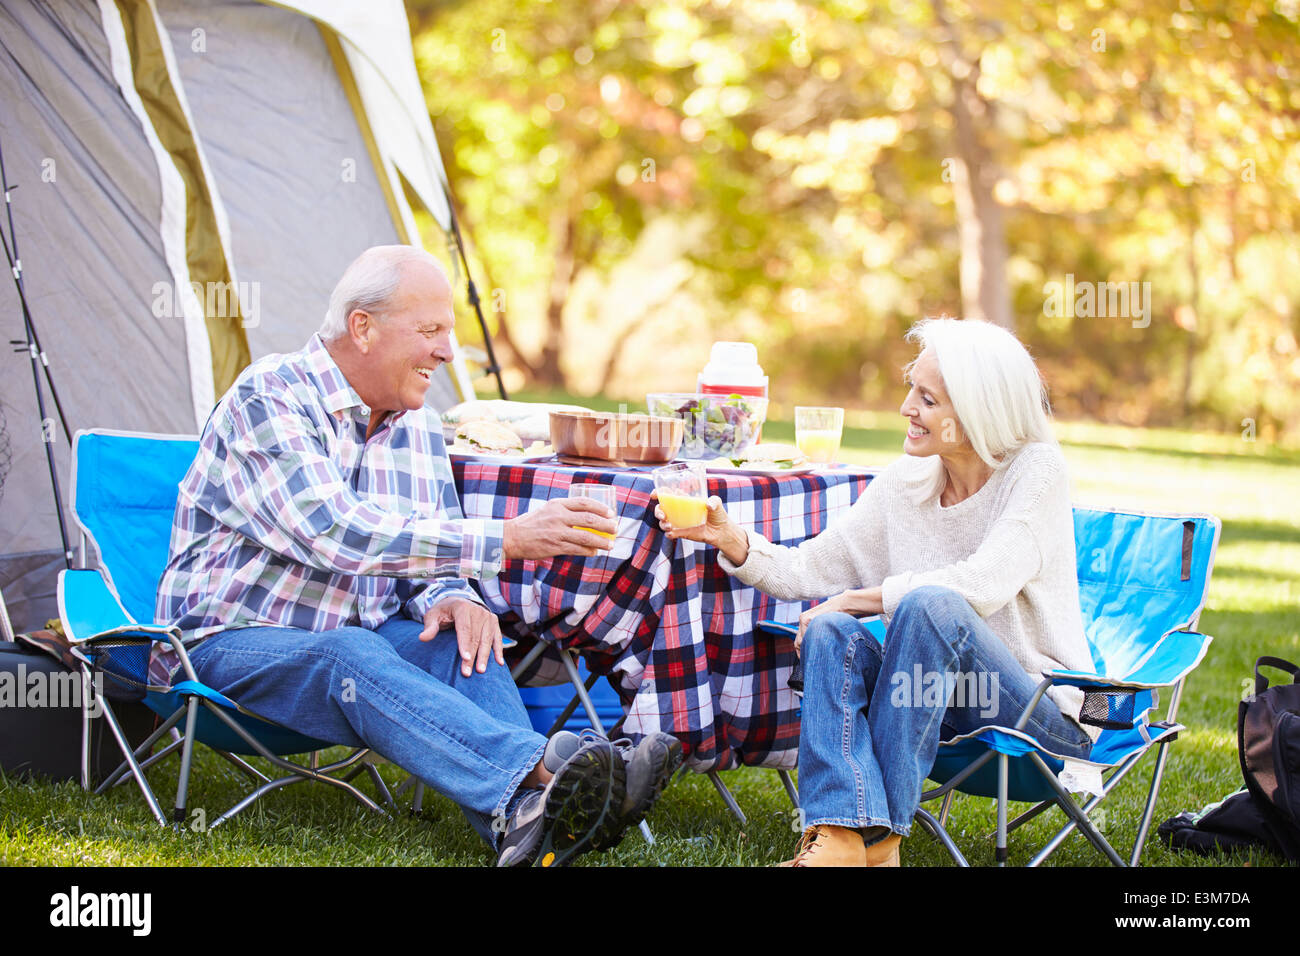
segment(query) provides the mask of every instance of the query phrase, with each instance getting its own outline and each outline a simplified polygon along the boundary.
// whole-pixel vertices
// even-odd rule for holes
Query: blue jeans
[[[473,825],[491,844],[490,817],[509,813],[522,780],[541,759],[547,740],[533,730],[509,670],[490,659],[485,673],[462,677],[455,631],[445,630],[428,643],[420,641],[421,623],[395,615],[374,631],[352,626],[323,632],[277,627],[252,627],[224,631],[205,640],[189,654],[200,679],[252,712],[304,734],[351,747],[368,746],[460,805]]]
[[[962,597],[949,589],[927,585],[909,592],[900,603],[889,626],[883,646],[850,614],[828,612],[811,620],[802,645],[804,680],[800,750],[799,789],[806,825],[829,824],[850,827],[884,826],[907,836],[940,741],[990,724],[1013,726],[1036,689],[1037,681],[1030,678],[995,634]],[[1082,729],[1065,719],[1052,701],[1044,695],[1024,730],[1061,756],[1087,757],[1092,741]]]

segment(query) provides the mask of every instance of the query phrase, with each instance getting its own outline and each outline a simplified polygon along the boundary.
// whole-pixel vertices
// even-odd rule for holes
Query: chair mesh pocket
[[[1080,718],[1081,723],[1108,729],[1121,730],[1132,728],[1134,716],[1136,693],[1130,690],[1090,690],[1085,692],[1084,700]]]
[[[109,641],[97,642],[93,648],[88,648],[89,654],[96,668],[101,671],[113,682],[138,693],[138,698],[143,698],[145,690],[151,689],[148,672],[153,640],[127,639],[120,641]]]

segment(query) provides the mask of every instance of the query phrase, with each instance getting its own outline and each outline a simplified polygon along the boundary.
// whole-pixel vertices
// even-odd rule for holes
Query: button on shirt
[[[480,601],[464,578],[495,576],[503,561],[503,521],[463,518],[438,419],[427,407],[392,414],[366,439],[371,413],[349,384],[317,334],[302,351],[265,357],[247,368],[216,407],[203,432],[197,457],[180,485],[167,566],[160,581],[156,609],[158,623],[179,626],[187,645],[225,629],[254,626],[294,627],[317,632],[348,626],[373,629],[401,610],[417,621],[435,604],[453,597]],[[150,675],[164,678],[177,661],[170,649],[156,644]]]

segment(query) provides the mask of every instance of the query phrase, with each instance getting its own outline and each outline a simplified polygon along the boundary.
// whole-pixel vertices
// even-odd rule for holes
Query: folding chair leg
[[[422,808],[425,786],[423,782],[417,780],[414,789],[412,805],[412,812],[418,814],[422,812]]]
[[[1008,832],[1012,831],[1031,820],[1043,812],[1056,806],[1055,801],[1048,800],[1038,803],[1033,807],[1014,818],[1008,825]]]
[[[1131,755],[1123,761],[1105,781],[1102,794],[1094,796],[1083,805],[1081,812],[1086,815],[1090,814],[1139,762],[1145,751],[1141,751]],[[1062,842],[1072,833],[1077,825],[1076,820],[1067,812],[1068,819],[1066,823],[1027,865],[1031,867],[1038,866],[1059,847]],[[1059,805],[1059,801],[1052,801],[1052,805]]]
[[[182,749],[181,767],[172,822],[178,827],[184,825],[189,779],[192,765],[193,751],[199,702],[199,698],[192,696],[187,703],[185,743]]]
[[[946,828],[947,821],[950,810],[956,794],[956,790],[950,790],[944,797],[938,818],[938,822],[940,826]]]
[[[1134,867],[1138,865],[1145,842],[1148,835],[1154,812],[1164,769],[1166,764],[1169,741],[1163,741],[1158,744],[1159,749],[1156,760],[1156,765],[1144,812],[1136,839],[1130,856],[1129,865]]]
[[[566,671],[578,697],[582,704],[593,727],[603,735],[605,732],[595,707],[588,693],[589,687],[581,678],[573,659],[573,652],[565,651],[560,655]],[[593,674],[590,679],[593,686],[597,676]]]
[[[716,770],[710,770],[707,775],[715,787],[719,795],[728,809],[741,825],[747,825],[747,818],[722,780]]]
[[[182,710],[177,710],[133,752],[138,761],[165,733],[172,729],[182,715]],[[96,795],[102,794],[112,787],[123,782],[130,771],[130,765],[124,760],[100,785],[95,791]],[[163,756],[171,752],[174,747],[170,745],[162,753],[146,760],[139,766],[142,770],[150,766]]]
[[[268,782],[271,778],[257,770],[257,769],[237,755],[223,751],[217,750],[216,753],[234,766],[255,782],[260,780],[262,782]]]
[[[1032,751],[1028,754],[1059,798],[1058,803],[1093,844],[1100,851],[1116,866],[1123,867],[1127,865],[1096,827],[1083,809],[1076,804],[1068,792],[1064,789],[1050,769],[1037,753]]]
[[[88,668],[83,664],[80,668],[82,711],[82,725],[80,762],[81,776],[81,784],[83,791],[91,790],[90,743],[92,734],[91,727],[92,720],[88,703],[93,692],[91,677]]]
[[[1009,756],[1003,752],[998,754],[997,813],[997,829],[995,849],[995,864],[1000,867],[1005,866],[1008,858],[1007,837],[1007,815]]]
[[[371,762],[366,761],[363,765],[375,788],[386,805],[393,809],[397,808],[393,797],[378,771]]]
[[[914,819],[921,823],[924,828],[941,843],[950,856],[959,867],[970,867],[969,863],[946,830],[944,825],[923,809],[918,808]]]
[[[107,701],[102,700],[102,718],[107,720],[111,731],[116,739],[133,776],[137,783],[152,813],[162,826],[166,826],[166,818],[135,757],[127,738],[121,729]]]
[[[800,803],[798,793],[789,771],[782,769],[778,773],[787,794],[793,806],[796,810],[800,808]]]

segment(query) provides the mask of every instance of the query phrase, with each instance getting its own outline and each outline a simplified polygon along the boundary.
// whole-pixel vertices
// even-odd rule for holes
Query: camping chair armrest
[[[1050,677],[1045,677],[1037,686],[1032,697],[1019,716],[1014,726],[1014,730],[1023,730],[1034,711],[1039,704],[1046,692],[1054,683]]]

